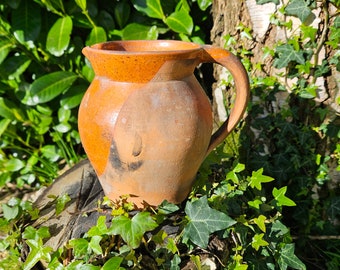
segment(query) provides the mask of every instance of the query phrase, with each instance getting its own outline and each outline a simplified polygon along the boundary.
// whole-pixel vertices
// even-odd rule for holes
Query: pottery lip
[[[83,54],[85,50],[96,51],[96,53],[100,53],[118,55],[161,55],[194,53],[202,51],[203,48],[202,45],[190,42],[181,41],[177,40],[118,40],[116,41],[111,41],[100,43],[89,46],[83,47]]]

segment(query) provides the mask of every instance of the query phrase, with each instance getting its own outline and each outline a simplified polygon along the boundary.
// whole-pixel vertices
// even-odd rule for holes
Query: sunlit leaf
[[[308,17],[312,14],[311,10],[308,5],[308,3],[304,0],[293,0],[291,1],[290,1],[285,9],[286,14],[288,15],[292,15],[297,17],[303,22],[305,22]]]
[[[212,0],[198,0],[197,2],[200,9],[204,11],[210,6],[212,5]]]
[[[86,255],[88,252],[89,244],[87,240],[83,238],[78,238],[76,239],[72,239],[68,242],[69,246],[73,248],[73,251],[74,255],[76,258],[79,257]]]
[[[7,56],[10,51],[11,47],[13,46],[12,42],[8,39],[0,36],[0,64],[2,63]]]
[[[185,226],[184,231],[183,237],[190,240],[195,244],[203,248],[205,248],[208,244],[210,234],[217,231],[225,229],[231,226],[236,223],[236,222],[224,213],[211,208],[208,204],[207,197],[203,195],[200,199],[193,202],[188,201],[185,208],[185,211],[188,216],[189,220],[188,224]]]
[[[67,16],[66,17],[60,18],[55,22],[49,31],[47,36],[46,45],[46,49],[53,55],[57,57],[61,56],[65,53],[63,52],[68,48],[73,25],[71,17]]]
[[[304,64],[305,62],[302,51],[296,51],[292,45],[288,44],[284,44],[279,46],[275,49],[278,55],[274,62],[274,66],[279,69],[288,66],[289,62],[295,61],[300,64]]]
[[[252,188],[256,188],[259,190],[263,189],[262,188],[262,185],[260,184],[270,182],[274,180],[272,177],[263,175],[263,168],[260,168],[259,170],[252,172],[252,177],[251,175],[249,184]]]
[[[164,16],[160,0],[132,0],[132,2],[134,6],[136,9],[137,10],[144,13],[149,17],[158,19],[162,19],[165,17]]]
[[[189,35],[192,33],[193,27],[193,22],[192,18],[189,13],[186,10],[182,9],[178,11],[176,11],[168,16],[165,21],[169,28],[178,33],[183,33]]]
[[[103,42],[106,42],[107,40],[106,32],[105,32],[104,28],[100,27],[94,27],[91,31],[86,41],[86,45],[88,46],[92,46],[91,45]]]
[[[262,247],[270,245],[269,244],[268,242],[263,239],[264,234],[255,234],[252,240],[252,244],[251,242],[252,247],[256,250],[259,250],[261,246]]]
[[[73,83],[77,79],[77,75],[73,73],[64,71],[58,71],[56,72],[47,74],[39,78],[33,82],[29,90],[29,96],[23,102],[28,105],[35,105],[47,102],[53,99],[68,89]]]
[[[281,187],[283,188],[278,189],[274,187],[273,191],[272,192],[273,195],[275,200],[277,201],[277,205],[280,206],[296,206],[295,202],[290,199],[289,198],[285,196],[285,194],[287,190],[287,186]]]
[[[43,239],[46,238],[50,237],[50,235],[48,227],[45,227],[43,226],[39,228],[38,229],[31,226],[27,226],[29,227],[26,227],[22,235],[24,239],[30,239],[38,241],[39,238]]]
[[[62,195],[57,198],[56,207],[56,214],[57,216],[64,210],[67,203],[71,201],[71,199],[68,194],[64,194]]]
[[[123,29],[122,34],[122,38],[125,40],[153,40],[157,39],[158,35],[158,33],[157,26],[152,26],[152,27],[136,23],[133,23],[129,24]]]
[[[109,230],[111,234],[117,235],[121,235],[121,236],[126,243],[133,248],[137,248],[140,244],[143,236],[145,232],[155,229],[158,225],[152,218],[148,212],[140,212],[131,218],[124,216],[117,216],[112,219],[112,225]]]
[[[104,270],[119,270],[121,269],[120,266],[123,260],[123,258],[121,257],[113,257],[107,261],[103,266],[101,269]]]

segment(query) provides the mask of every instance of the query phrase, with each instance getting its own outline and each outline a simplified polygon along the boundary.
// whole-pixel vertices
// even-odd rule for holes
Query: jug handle
[[[218,145],[219,145],[236,126],[241,119],[246,109],[250,93],[249,89],[250,89],[248,76],[246,71],[240,60],[237,57],[227,50],[213,46],[209,45],[202,45],[203,50],[201,62],[214,63],[219,64],[226,68],[231,74],[234,80],[236,91],[236,95],[234,105],[229,116],[225,122],[219,127],[217,131],[213,133],[208,147],[206,155],[207,155]]]

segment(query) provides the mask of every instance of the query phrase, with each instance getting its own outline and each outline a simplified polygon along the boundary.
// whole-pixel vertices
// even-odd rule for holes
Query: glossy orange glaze
[[[155,206],[166,200],[177,204],[184,200],[190,191],[197,172],[206,155],[227,136],[243,115],[247,102],[249,90],[248,78],[239,60],[227,51],[209,46],[201,46],[191,43],[176,41],[115,41],[84,48],[83,52],[90,61],[94,69],[96,76],[83,98],[79,111],[79,131],[84,148],[98,176],[105,193],[111,200],[116,200],[123,195],[129,195],[138,209],[147,204]],[[201,62],[215,62],[227,67],[234,77],[236,85],[236,101],[230,117],[218,131],[212,135],[212,113],[209,100],[193,75],[194,68]]]

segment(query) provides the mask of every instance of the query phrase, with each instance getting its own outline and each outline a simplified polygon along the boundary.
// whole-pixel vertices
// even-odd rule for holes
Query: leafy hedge
[[[112,220],[108,221],[103,215],[83,238],[73,239],[56,251],[43,244],[50,235],[48,228],[27,226],[30,220],[36,220],[40,213],[30,202],[14,197],[1,205],[0,228],[0,250],[2,254],[0,268],[13,269],[30,269],[42,262],[50,269],[142,269],[146,259],[157,269],[179,269],[189,261],[198,269],[207,269],[207,261],[202,259],[207,255],[219,269],[305,269],[310,267],[337,269],[340,262],[339,223],[340,185],[332,175],[340,170],[340,142],[339,118],[324,102],[315,102],[319,90],[316,82],[318,78],[327,78],[340,70],[339,42],[340,38],[339,1],[293,0],[279,7],[271,19],[271,24],[293,32],[288,39],[264,49],[266,57],[270,58],[277,73],[266,73],[262,64],[252,62],[252,51],[244,45],[249,41],[255,42],[251,30],[243,25],[238,26],[238,37],[225,36],[226,47],[241,57],[250,75],[253,99],[248,108],[248,117],[229,138],[208,157],[202,166],[188,200],[179,206],[165,202],[157,209],[147,209],[139,213],[131,213],[131,205],[126,197],[116,206],[104,198],[97,209],[112,208]],[[8,0],[0,4],[0,186],[5,193],[19,189],[24,192],[49,184],[66,165],[72,166],[85,156],[81,147],[77,127],[77,109],[83,95],[94,75],[92,69],[80,52],[84,46],[108,40],[123,39],[155,39],[160,38],[179,39],[209,44],[211,1],[157,0],[107,1],[80,0],[72,1],[42,0]],[[320,5],[322,12],[320,18],[322,22],[317,29],[305,23]],[[67,195],[54,199],[57,214],[61,213],[69,200]],[[165,223],[178,226],[178,234],[172,237],[162,228]],[[214,255],[213,244],[217,241],[226,247],[219,256]],[[25,261],[21,260],[23,244],[28,244],[29,252]],[[296,16],[301,22],[295,30],[288,16]],[[326,51],[326,58],[321,63],[317,60],[322,46]],[[258,4],[271,2],[279,5],[281,0],[257,0]],[[283,101],[278,98],[283,92],[287,98]],[[283,105],[278,111],[277,104]],[[228,79],[225,84],[231,86]]]

